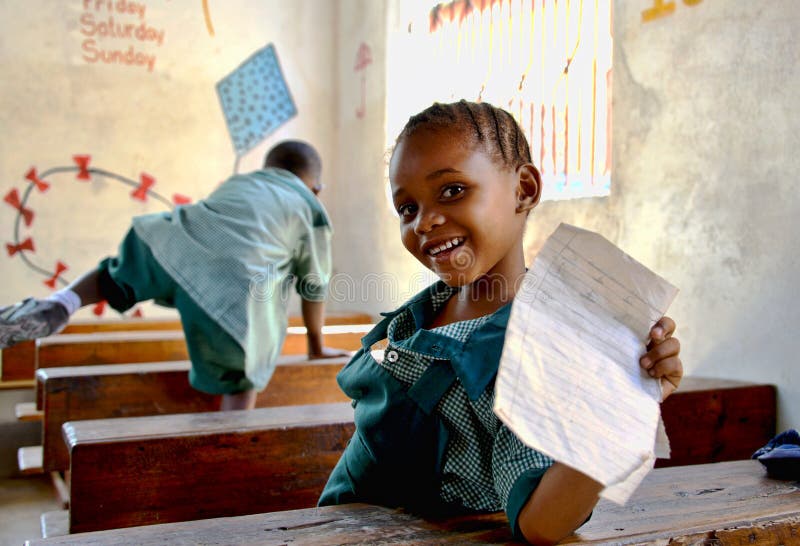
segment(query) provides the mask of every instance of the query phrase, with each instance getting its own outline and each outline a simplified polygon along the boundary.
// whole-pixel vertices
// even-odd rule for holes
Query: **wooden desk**
[[[219,409],[221,397],[202,393],[192,388],[188,381],[189,361],[143,364],[124,364],[37,369],[37,398],[41,399],[43,414],[42,446],[43,450],[42,471],[67,470],[69,466],[69,455],[62,437],[62,425],[69,421],[214,411]],[[336,383],[336,375],[350,358],[346,357],[310,361],[303,355],[282,355],[278,360],[274,374],[265,390],[258,394],[256,407],[269,407],[344,402],[349,401]]]
[[[70,452],[70,532],[76,532],[313,506],[354,429],[352,405],[340,403],[219,412],[69,422],[62,427]]]
[[[173,356],[163,358],[154,354],[137,356],[138,352],[134,349],[130,356],[125,356],[125,350],[121,348],[114,349],[102,348],[96,350],[93,358],[90,351],[87,356],[86,339],[74,338],[84,344],[77,355],[72,355],[67,349],[53,347],[57,343],[64,343],[66,335],[108,334],[123,334],[127,332],[182,332],[181,323],[176,319],[123,319],[119,320],[76,321],[69,324],[57,337],[55,342],[43,344],[47,347],[44,356],[38,367],[51,367],[55,365],[98,364],[124,362],[144,362],[166,360],[187,360],[185,344],[175,340],[169,336],[155,336],[156,340],[162,345],[161,350],[173,352]],[[0,352],[0,382],[16,382],[32,379],[37,366],[38,350],[36,341],[22,342]],[[291,316],[289,320],[289,334],[284,352],[288,354],[300,354],[306,352],[305,337],[297,334],[305,334],[301,317]],[[369,314],[355,312],[326,313],[325,326],[370,324],[373,320]],[[327,343],[334,347],[341,339],[326,340]],[[352,345],[352,340],[348,338],[345,342]],[[140,335],[138,339],[143,339],[147,336]],[[111,335],[110,340],[118,339]],[[153,348],[144,349],[153,352]]]
[[[81,320],[70,322],[61,333],[66,334],[102,332],[126,331],[169,330],[181,330],[180,319],[113,319],[111,320],[85,321]],[[0,373],[0,381],[18,381],[32,378],[36,363],[36,344],[34,340],[20,343],[0,351],[0,358],[2,358],[2,367]]]
[[[757,461],[740,461],[704,465],[655,469],[624,508],[601,500],[590,521],[564,543],[570,544],[735,545],[756,544],[789,546],[800,542],[800,491],[797,483],[769,480]],[[451,544],[513,544],[504,513],[488,514],[439,520],[424,519],[392,509],[354,504],[122,529],[29,541],[29,545],[49,546],[75,544],[90,546],[187,544],[272,545],[299,544],[310,545],[403,544],[426,545]]]
[[[662,404],[661,412],[672,450],[670,459],[659,459],[656,463],[657,467],[708,463],[734,460],[749,459],[753,452],[767,443],[776,433],[777,407],[775,386],[741,381],[687,376],[683,378],[680,388]]]

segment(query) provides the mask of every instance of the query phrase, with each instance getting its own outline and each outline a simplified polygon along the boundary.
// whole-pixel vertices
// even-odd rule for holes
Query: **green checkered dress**
[[[450,435],[443,462],[443,478],[440,490],[441,499],[447,502],[456,502],[468,508],[483,511],[504,511],[512,487],[521,474],[532,469],[546,469],[553,463],[552,459],[527,447],[508,429],[502,424],[492,411],[494,395],[493,381],[476,400],[470,400],[461,381],[458,377],[438,403],[436,410],[449,431]],[[396,379],[407,386],[414,384],[433,361],[428,355],[394,345],[415,333],[415,323],[411,310],[407,308],[393,319],[388,328],[388,344],[381,365]],[[488,315],[480,318],[453,323],[430,330],[435,333],[466,342],[472,333],[489,319]],[[455,292],[454,288],[435,293],[430,301],[435,313]]]

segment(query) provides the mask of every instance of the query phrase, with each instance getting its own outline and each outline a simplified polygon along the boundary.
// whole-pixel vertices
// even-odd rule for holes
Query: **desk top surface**
[[[621,507],[605,501],[599,503],[590,521],[565,542],[576,544],[626,544],[656,541],[660,543],[679,538],[701,541],[712,536],[721,544],[733,544],[745,537],[755,537],[758,543],[768,534],[787,543],[786,538],[800,536],[800,483],[767,479],[762,466],[755,461],[737,461],[716,464],[666,468],[652,471],[626,506]],[[513,542],[503,513],[466,516],[437,521],[386,508],[356,504],[124,529],[30,541],[30,545],[205,544],[267,545],[288,544],[504,544]]]

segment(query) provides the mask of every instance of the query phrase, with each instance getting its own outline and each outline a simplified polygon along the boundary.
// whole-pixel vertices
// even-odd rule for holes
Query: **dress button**
[[[396,362],[399,358],[399,355],[397,351],[393,350],[388,350],[385,355],[386,360],[392,363]]]

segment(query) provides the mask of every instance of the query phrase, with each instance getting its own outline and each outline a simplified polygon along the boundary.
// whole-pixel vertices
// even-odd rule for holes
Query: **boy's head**
[[[322,190],[320,179],[322,164],[320,156],[310,144],[297,140],[288,140],[279,143],[270,149],[265,158],[264,167],[276,167],[290,171],[304,182],[309,189],[316,195]]]
[[[435,104],[410,119],[398,138],[390,163],[389,176],[394,204],[400,218],[401,238],[405,247],[423,264],[453,286],[472,284],[479,278],[498,276],[511,282],[525,271],[522,241],[527,215],[539,201],[540,175],[531,162],[527,140],[515,120],[507,112],[486,103],[477,104],[462,101],[454,104]]]

